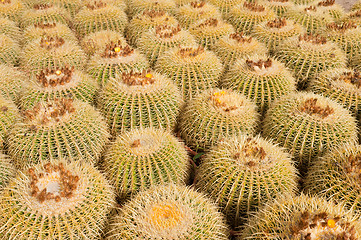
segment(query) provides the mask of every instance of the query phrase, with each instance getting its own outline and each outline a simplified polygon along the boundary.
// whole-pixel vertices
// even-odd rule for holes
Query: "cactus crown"
[[[314,6],[310,6],[303,9],[305,10],[303,11],[307,12],[312,11],[316,12],[317,10],[318,9]]]
[[[56,23],[55,22],[51,23],[41,22],[39,23],[34,23],[34,27],[44,29],[48,29],[56,27]]]
[[[333,80],[341,81],[352,84],[358,88],[360,88],[361,86],[361,74],[358,70],[354,70],[354,71],[345,72],[340,75],[340,76]]]
[[[225,113],[229,113],[230,114],[238,112],[239,107],[243,105],[243,102],[236,102],[228,92],[224,90],[220,91],[217,91],[212,93],[209,99],[212,104],[216,109],[220,110]]]
[[[59,163],[58,165],[48,163],[43,166],[44,172],[35,172],[35,168],[29,168],[28,172],[31,178],[30,185],[31,195],[37,199],[39,203],[43,203],[46,201],[50,201],[55,200],[55,202],[60,202],[62,198],[70,198],[74,196],[74,192],[77,188],[78,183],[80,179],[78,175],[73,175],[70,171],[65,169],[63,164]]]
[[[205,52],[204,48],[201,46],[196,47],[198,48],[191,48],[193,47],[185,48],[181,48],[178,50],[178,54],[183,58],[186,58],[195,57]]]
[[[156,81],[155,80],[152,73],[151,75],[151,71],[150,69],[146,70],[145,69],[141,72],[130,71],[129,73],[125,72],[122,73],[122,82],[130,86],[137,86],[141,85],[142,86],[150,84],[152,84]]]
[[[36,77],[38,82],[44,87],[55,87],[59,85],[63,85],[70,82],[74,71],[74,67],[61,67],[63,68],[55,69],[51,69],[47,68],[41,71],[40,72]]]
[[[177,27],[173,27],[168,25],[158,25],[155,30],[158,37],[161,38],[171,38],[176,35],[181,31],[181,27],[178,25]]]
[[[255,71],[260,70],[258,69],[263,69],[270,68],[272,65],[272,59],[268,58],[266,61],[262,59],[259,59],[257,62],[249,59],[246,60],[246,63],[249,68]]]
[[[286,19],[284,18],[278,18],[267,22],[266,26],[270,28],[281,28],[286,26],[287,24]]]
[[[49,3],[43,3],[39,4],[35,4],[33,5],[33,9],[38,10],[45,10],[49,8],[53,7],[53,5]]]
[[[151,154],[157,151],[161,145],[160,140],[154,133],[150,132],[138,132],[131,137],[129,143],[129,149],[132,154],[143,156],[150,154]]]
[[[122,41],[120,40],[116,41],[118,42],[114,42],[112,41],[106,46],[104,51],[101,55],[101,57],[106,58],[107,58],[126,57],[131,55],[134,53],[134,49],[127,45],[123,47],[122,45]]]
[[[219,22],[219,20],[214,18],[208,18],[208,19],[198,25],[199,28],[212,27],[217,27]]]
[[[326,38],[325,37],[318,34],[317,35],[309,34],[305,33],[307,34],[299,35],[299,41],[304,41],[309,42],[313,44],[326,44],[327,42]]]
[[[282,3],[289,2],[289,0],[267,0],[270,2],[278,2]]]
[[[308,98],[299,108],[300,111],[306,113],[310,115],[315,116],[315,115],[323,119],[330,115],[334,113],[334,109],[332,108],[328,105],[324,107],[317,104],[318,99],[316,98]]]
[[[166,229],[170,229],[173,228],[178,225],[183,221],[184,217],[184,213],[181,208],[180,208],[176,202],[160,202],[158,203],[153,205],[149,213],[149,217],[151,224],[159,230],[161,231]]]
[[[157,10],[151,9],[153,10],[144,10],[142,14],[145,16],[147,16],[153,19],[154,18],[161,17],[165,15],[167,13],[163,10]]]
[[[107,3],[100,1],[94,1],[94,2],[86,4],[86,7],[91,10],[94,10],[106,7],[107,5]]]
[[[305,211],[301,214],[300,219],[297,224],[291,227],[292,236],[299,236],[294,239],[307,239],[311,240],[320,239],[346,239],[350,240],[352,239],[356,239],[356,232],[354,226],[350,227],[350,223],[342,221],[340,216],[336,216],[330,217],[326,212],[314,213],[310,213],[309,211]]]
[[[242,160],[242,163],[247,167],[253,170],[259,169],[259,165],[260,166],[264,165],[264,161],[266,160],[267,154],[264,148],[260,146],[259,145],[253,138],[249,137],[250,138],[247,138],[245,142],[238,150],[233,156],[234,159],[238,161]]]
[[[245,1],[247,2],[244,2],[243,7],[244,7],[254,12],[263,12],[265,9],[265,7],[261,5],[255,3],[249,2]]]
[[[10,4],[11,2],[11,0],[1,0],[0,3],[1,4]]]
[[[357,28],[357,25],[352,21],[344,21],[346,22],[339,23],[339,24],[335,22],[330,23],[326,25],[327,28],[332,30],[336,30],[340,32],[345,32],[346,30],[353,29]]]
[[[200,2],[194,1],[196,2],[191,2],[190,5],[194,8],[201,8],[205,5],[205,1],[198,1]]]
[[[325,7],[334,5],[335,4],[335,0],[325,0],[320,2],[316,5],[319,6],[325,6]]]
[[[75,109],[73,105],[73,99],[62,98],[60,99],[55,99],[51,101],[43,103],[39,103],[31,109],[24,111],[24,115],[27,121],[32,122],[36,126],[40,125],[47,126],[51,126],[56,124],[62,120],[63,121],[69,118],[71,114],[75,112]]]
[[[361,153],[356,153],[358,154],[352,154],[348,156],[347,161],[343,161],[344,165],[344,170],[345,170],[347,174],[352,176],[356,179],[359,184],[361,184]]]
[[[361,17],[361,10],[358,10],[350,14],[350,17]]]
[[[53,37],[45,36],[41,38],[40,43],[40,47],[44,48],[48,50],[55,48],[57,48],[61,46],[65,43],[65,40],[62,38],[57,36],[55,37]]]
[[[239,43],[243,43],[248,42],[249,44],[252,40],[252,37],[247,37],[243,35],[243,32],[238,33],[237,31],[236,33],[232,33],[229,35],[229,39],[231,39],[235,40]]]

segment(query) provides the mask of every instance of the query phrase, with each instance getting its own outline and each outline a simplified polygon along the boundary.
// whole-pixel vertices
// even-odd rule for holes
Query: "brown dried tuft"
[[[100,1],[94,1],[91,5],[90,3],[86,4],[86,6],[87,8],[93,10],[102,8],[107,6],[107,3]]]
[[[318,99],[316,98],[310,98],[306,100],[302,106],[300,106],[299,110],[306,113],[310,115],[317,115],[322,118],[325,118],[330,115],[334,113],[334,109],[333,109],[327,105],[325,108],[318,105],[317,104]]]
[[[201,1],[197,2],[198,1],[194,2],[191,2],[190,5],[194,8],[201,8],[205,5],[205,1]]]
[[[314,6],[311,6],[307,7],[303,10],[307,12],[308,11],[312,11],[316,12],[317,10],[318,9]]]
[[[1,0],[0,3],[1,4],[10,4],[11,2],[11,0]]]
[[[53,5],[49,3],[43,3],[41,4],[35,4],[33,5],[33,9],[38,10],[43,10],[53,7]]]
[[[243,7],[244,7],[254,12],[263,12],[265,9],[265,7],[261,5],[255,3],[249,2],[245,1],[247,2],[244,2]]]
[[[220,98],[219,97],[226,94],[226,91],[222,90],[221,92],[217,92],[213,93],[210,97],[210,99],[216,107],[221,108],[223,111],[228,112],[233,111],[238,109],[238,107],[234,105],[230,106],[228,106],[226,102],[222,102]]]
[[[41,172],[36,174],[34,168],[28,168],[28,172],[31,178],[30,185],[31,195],[37,199],[41,203],[54,199],[56,202],[60,202],[63,197],[69,198],[73,196],[74,192],[77,188],[79,180],[80,180],[79,176],[73,175],[69,171],[65,169],[62,163],[58,165],[48,163],[43,166],[45,172]],[[59,183],[60,187],[60,191],[57,195],[49,192],[48,193],[46,188],[39,190],[37,184],[41,178],[47,177],[48,173],[49,174],[53,172],[59,172],[60,176],[60,181]]]
[[[350,13],[350,17],[357,17],[355,18],[361,17],[361,10],[358,10],[356,11],[351,14]]]
[[[307,34],[299,35],[299,41],[305,41],[315,44],[326,44],[327,42],[326,38],[318,34],[317,35],[309,34],[305,33]]]
[[[278,18],[267,22],[266,26],[270,28],[281,28],[287,25],[286,19],[284,18]]]
[[[115,58],[120,56],[123,57],[130,56],[134,51],[135,50],[128,45],[127,44],[124,48],[122,45],[122,44],[121,40],[119,40],[116,42],[111,41],[105,48],[104,52],[101,55],[101,57],[106,58]]]
[[[255,67],[257,67],[261,69],[264,68],[268,68],[272,66],[272,59],[269,58],[265,61],[261,59],[260,59],[256,62],[248,59],[247,58],[246,63],[251,69],[255,70]]]
[[[149,16],[151,18],[161,17],[165,15],[167,13],[163,10],[157,10],[151,9],[153,10],[144,10],[143,13],[144,16]]]
[[[44,87],[55,87],[59,85],[63,85],[70,82],[74,71],[74,67],[70,67],[66,66],[58,69],[51,69],[47,68],[41,71],[40,72],[36,77],[38,82]]]
[[[141,71],[143,72],[138,72],[130,71],[129,73],[123,72],[122,75],[122,81],[126,84],[130,86],[135,86],[139,85],[144,86],[144,85],[153,84],[155,81],[150,69],[146,70]]]
[[[155,30],[157,35],[160,37],[158,38],[170,38],[177,34],[181,31],[181,28],[179,24],[177,27],[174,27],[166,25],[158,25]]]
[[[353,84],[354,85],[358,88],[360,88],[361,86],[361,73],[357,70],[352,71],[354,72],[345,72],[339,77],[334,80],[337,80],[342,81]]]
[[[52,49],[53,48],[57,48],[61,46],[65,43],[64,39],[60,37],[54,37],[44,36],[46,37],[42,37],[40,43],[40,47],[44,48],[48,50]]]
[[[136,148],[140,146],[140,139],[135,140],[131,145],[131,148]]]
[[[289,0],[267,0],[270,2],[278,2],[282,3],[289,2]]]
[[[39,23],[34,23],[34,27],[43,29],[47,29],[56,27],[56,23],[55,22],[53,23],[46,23],[43,22]]]
[[[335,0],[323,0],[325,1],[321,1],[316,5],[319,6],[325,6],[325,7],[334,5],[335,4]]]
[[[353,29],[357,28],[357,24],[355,24],[355,23],[351,21],[346,21],[348,22],[343,22],[339,24],[334,22],[327,24],[327,28],[332,30],[336,30],[342,32],[344,32],[349,29]]]
[[[233,39],[240,43],[246,43],[246,42],[250,43],[252,41],[252,37],[245,37],[247,36],[243,35],[243,32],[237,33],[238,32],[234,33],[231,33],[229,36],[230,39]]]
[[[208,19],[202,23],[198,25],[199,28],[208,27],[208,26],[211,27],[217,27],[219,22],[219,20],[214,18],[210,18]]]
[[[179,49],[178,53],[179,53],[180,56],[184,58],[193,57],[197,56],[203,53],[204,52],[204,48],[201,46],[196,47],[198,48],[183,48]]]
[[[1,106],[0,109],[1,112],[7,112],[8,111],[8,107],[6,106]]]

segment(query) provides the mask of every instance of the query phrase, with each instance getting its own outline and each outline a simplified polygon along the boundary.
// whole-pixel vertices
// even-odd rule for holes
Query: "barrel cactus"
[[[171,0],[146,0],[148,1],[140,0],[128,0],[128,14],[132,17],[144,11],[153,11],[151,10],[160,11],[165,11],[171,14],[174,14],[176,9],[176,5],[175,1]]]
[[[78,40],[77,39],[73,31],[66,25],[62,23],[50,22],[39,22],[41,23],[36,23],[32,25],[31,25],[24,29],[24,33],[23,40],[24,44],[27,44],[39,38],[47,36],[52,37],[60,37],[64,39],[76,42]]]
[[[8,18],[16,22],[20,20],[20,16],[23,11],[24,11],[25,7],[22,1],[20,0],[4,0],[0,1],[0,16]]]
[[[91,56],[98,52],[104,51],[104,50],[111,42],[115,43],[119,43],[119,45],[123,46],[127,45],[127,41],[126,40],[122,34],[116,31],[110,30],[101,30],[103,31],[98,31],[87,35],[82,39],[81,44],[82,49],[89,55]]]
[[[5,17],[1,17],[0,15],[0,34],[4,34],[9,37],[19,42],[22,37],[20,28],[17,25],[17,23]]]
[[[15,104],[10,100],[6,99],[1,96],[0,97],[0,149],[2,149],[4,145],[3,145],[7,138],[10,131],[14,126],[17,123],[21,120],[21,116]]]
[[[4,64],[13,65],[13,66],[18,65],[19,61],[20,47],[17,41],[11,38],[5,34],[0,34],[0,64]]]
[[[22,90],[23,85],[26,80],[26,74],[17,68],[3,64],[0,64],[0,94],[5,98],[13,101],[17,103],[19,94]]]

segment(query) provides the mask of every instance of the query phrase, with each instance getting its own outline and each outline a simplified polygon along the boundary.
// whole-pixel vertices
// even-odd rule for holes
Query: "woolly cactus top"
[[[307,114],[311,116],[318,117],[322,118],[323,119],[334,113],[334,109],[328,105],[323,103],[320,103],[317,98],[309,97],[299,106],[298,110]]]
[[[85,5],[88,9],[93,10],[94,10],[106,7],[107,5],[107,3],[100,0],[99,0],[97,1],[96,1],[88,3]]]
[[[155,32],[157,36],[158,37],[164,39],[170,39],[174,37],[176,35],[181,31],[181,27],[179,25],[175,27],[167,25],[159,25],[155,27]]]
[[[40,47],[44,48],[48,50],[50,50],[54,48],[58,48],[63,45],[64,45],[65,41],[63,38],[59,37],[51,37],[45,36],[41,38],[40,43]]]
[[[128,72],[123,72],[122,75],[122,82],[127,85],[130,86],[141,86],[150,85],[154,83],[155,82],[155,78],[151,72],[151,71],[149,68],[148,70],[144,70],[141,72],[132,71]]]
[[[33,24],[35,28],[47,29],[54,28],[56,27],[56,23],[55,22],[51,23],[43,22],[38,22],[40,23],[35,23]]]
[[[335,4],[335,0],[323,0],[325,1],[321,1],[317,3],[317,6],[321,6],[326,7],[331,6]]]
[[[348,156],[346,161],[342,161],[344,170],[345,170],[348,175],[349,176],[353,177],[360,186],[361,184],[361,180],[360,182],[361,176],[361,152],[358,152],[354,154],[351,154]]]
[[[197,47],[180,47],[177,52],[177,53],[183,60],[188,59],[193,59],[197,57],[198,56],[202,55],[205,51],[204,47],[203,46],[199,46]]]
[[[199,24],[198,23],[197,28],[213,28],[218,27],[218,25],[220,21],[217,19],[213,18],[209,18],[207,19]]]
[[[243,99],[233,92],[225,90],[220,90],[222,91],[212,91],[208,99],[210,107],[223,114],[230,115],[237,115],[243,112]]]
[[[331,82],[334,85],[339,88],[343,88],[346,90],[357,92],[361,93],[361,75],[360,71],[356,70],[346,70],[344,71],[338,75],[334,76]]]
[[[330,30],[342,33],[344,33],[352,29],[356,29],[358,27],[357,24],[352,21],[344,21],[340,23],[333,22],[326,25],[327,30]]]
[[[301,35],[299,35],[298,40],[301,42],[306,42],[310,43],[314,45],[323,45],[327,43],[326,37],[316,34],[317,35],[311,34],[306,34],[308,33]]]
[[[65,121],[70,118],[70,117],[75,111],[73,104],[73,99],[61,98],[63,99],[56,99],[52,101],[38,103],[36,106],[31,109],[26,110],[24,113],[25,119],[30,122],[35,126],[52,126],[56,124],[61,121]]]
[[[40,71],[40,72],[36,77],[38,83],[44,88],[59,89],[60,86],[64,86],[64,84],[66,88],[70,83],[72,81],[77,79],[73,78],[74,68],[75,67],[69,67],[65,66],[67,67],[49,69],[49,68]]]
[[[106,58],[123,58],[131,56],[134,52],[134,49],[132,48],[128,45],[124,45],[123,41],[119,40],[116,42],[111,41],[110,43],[106,45],[105,50],[101,53],[101,57]]]
[[[272,75],[277,74],[281,72],[284,72],[285,68],[283,64],[281,62],[277,61],[276,60],[265,55],[252,55],[254,56],[248,58],[244,58],[241,60],[244,68],[248,70],[253,72],[253,74],[262,75]]]
[[[40,4],[35,4],[31,7],[35,10],[46,10],[50,8],[54,7],[53,4],[49,3],[38,3]]]
[[[11,2],[11,0],[1,0],[0,3],[1,4],[5,4],[3,5],[7,4],[10,4]]]
[[[129,151],[133,154],[140,156],[149,155],[158,150],[162,143],[160,142],[161,138],[157,137],[158,132],[154,131],[150,131],[148,130],[146,131],[134,131],[132,135],[130,136],[129,141]]]
[[[142,15],[153,19],[153,18],[157,18],[162,17],[166,15],[166,11],[162,10],[158,10],[153,9],[149,10],[144,10],[142,13]],[[138,18],[140,18],[140,16],[135,16]]]
[[[232,33],[229,35],[229,39],[235,40],[234,41],[234,42],[242,44],[245,43],[251,43],[252,41],[252,37],[246,36],[241,31],[240,33],[236,32],[237,33]]]
[[[247,2],[247,1],[243,3],[243,7],[249,10],[249,11],[256,12],[261,12],[265,11],[265,7],[262,5],[251,2]]]

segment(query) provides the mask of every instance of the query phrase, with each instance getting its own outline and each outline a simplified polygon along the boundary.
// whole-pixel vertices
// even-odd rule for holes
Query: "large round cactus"
[[[39,22],[41,23],[36,23],[32,25],[31,25],[24,29],[23,42],[25,45],[39,38],[47,36],[52,37],[60,37],[66,40],[75,41],[76,43],[77,39],[73,31],[66,25],[62,23],[50,22]]]

